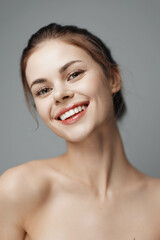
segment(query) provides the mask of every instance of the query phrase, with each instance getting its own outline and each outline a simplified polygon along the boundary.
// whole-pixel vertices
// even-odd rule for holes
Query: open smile
[[[86,112],[89,104],[89,102],[84,102],[80,104],[75,104],[66,111],[65,110],[61,112],[57,118],[55,119],[62,123],[65,124],[71,124],[75,122],[81,118]]]

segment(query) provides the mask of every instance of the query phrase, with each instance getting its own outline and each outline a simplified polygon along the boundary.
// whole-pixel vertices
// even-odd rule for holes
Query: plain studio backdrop
[[[66,148],[64,140],[58,137],[39,119],[40,126],[36,132],[36,124],[27,109],[24,98],[22,88],[19,71],[19,64],[21,53],[31,35],[41,27],[52,22],[56,22],[62,24],[73,24],[86,28],[98,36],[111,48],[114,58],[120,65],[123,82],[123,92],[127,105],[127,114],[119,124],[121,134],[129,161],[141,171],[151,176],[160,177],[160,94],[160,27],[160,0],[122,0],[62,0],[1,0],[0,3],[0,104],[0,173],[11,167],[36,159],[41,159],[56,156],[65,152]]]

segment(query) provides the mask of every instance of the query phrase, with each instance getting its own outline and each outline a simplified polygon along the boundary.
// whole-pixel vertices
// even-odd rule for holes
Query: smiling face
[[[107,124],[114,119],[114,115],[112,93],[116,90],[112,86],[111,81],[107,80],[105,75],[100,65],[94,61],[92,57],[90,56],[82,49],[59,40],[49,40],[39,44],[35,51],[31,55],[28,59],[26,70],[26,75],[27,81],[33,95],[33,96],[37,110],[40,116],[49,128],[56,134],[69,141],[77,142],[82,140],[95,130],[102,125]],[[79,105],[83,108],[78,108]]]

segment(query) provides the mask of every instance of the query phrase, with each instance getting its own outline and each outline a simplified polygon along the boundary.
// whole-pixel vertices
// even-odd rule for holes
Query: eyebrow
[[[62,74],[67,68],[73,64],[79,62],[83,62],[80,60],[75,60],[71,61],[62,66],[59,70],[59,74],[60,72]],[[38,79],[37,79],[33,81],[30,87],[30,89],[31,89],[33,85],[41,83],[47,82],[47,80],[42,78]]]

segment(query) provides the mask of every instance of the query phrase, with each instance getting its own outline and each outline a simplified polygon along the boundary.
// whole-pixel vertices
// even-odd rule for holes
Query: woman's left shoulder
[[[154,190],[158,189],[157,190],[159,189],[160,191],[160,178],[153,177],[149,176],[146,176],[146,182],[149,188],[153,189]]]
[[[157,178],[148,176],[146,179],[145,193],[143,196],[143,206],[146,210],[145,211],[147,215],[151,221],[151,225],[157,235],[159,235],[159,240],[160,238],[160,178]]]
[[[146,185],[145,183],[146,187],[146,193],[150,199],[152,199],[155,203],[157,202],[160,208],[160,178],[153,177],[149,176],[146,176]]]

